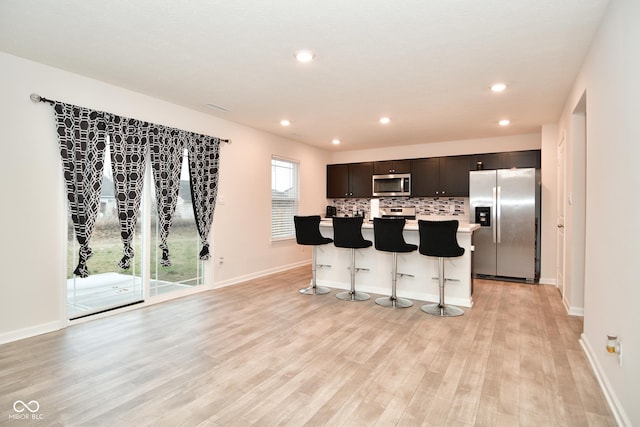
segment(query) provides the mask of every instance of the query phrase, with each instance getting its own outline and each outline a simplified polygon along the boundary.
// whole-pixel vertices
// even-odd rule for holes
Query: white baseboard
[[[584,317],[584,308],[573,307],[569,307],[568,312],[569,315],[575,316]]]
[[[539,280],[539,284],[546,285],[550,285],[557,286],[557,283],[556,278],[546,278],[540,277]]]
[[[233,285],[244,282],[250,280],[277,273],[310,264],[312,262],[309,260],[299,262],[290,264],[276,267],[269,269],[256,272],[245,275],[239,276],[229,279],[223,281],[215,282],[212,289],[215,289]]]
[[[595,354],[594,350],[584,334],[581,334],[580,343],[590,363],[607,402],[615,418],[618,425],[624,427],[631,427],[632,425],[611,385],[602,368]]]
[[[30,327],[4,333],[0,334],[0,345],[11,342],[20,340],[47,333],[56,331],[61,329],[65,327],[60,321],[54,321]]]
[[[569,315],[584,317],[584,308],[582,307],[574,307],[569,304],[567,300],[566,300],[563,295],[562,302],[566,310]]]

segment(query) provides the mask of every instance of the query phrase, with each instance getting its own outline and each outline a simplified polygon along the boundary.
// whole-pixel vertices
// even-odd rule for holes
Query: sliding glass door
[[[99,210],[90,244],[93,254],[87,262],[90,275],[85,278],[74,277],[73,271],[78,262],[78,244],[73,233],[73,224],[69,216],[67,223],[67,314],[70,319],[76,318],[139,302],[144,300],[143,283],[141,273],[141,236],[139,224],[134,238],[133,245],[136,255],[131,261],[131,267],[126,271],[117,266],[123,255],[123,244],[120,237],[120,228],[116,204],[110,157],[107,152],[104,158],[104,168]]]
[[[86,262],[90,275],[86,278],[75,277],[73,272],[78,260],[78,246],[73,231],[72,220],[68,218],[67,281],[67,314],[70,319],[77,318],[141,302],[146,299],[174,292],[184,292],[203,284],[202,263],[199,259],[199,238],[192,207],[186,150],[183,159],[178,202],[167,242],[171,263],[170,267],[161,265],[162,251],[158,248],[160,244],[154,186],[150,166],[147,167],[143,200],[133,242],[134,253],[129,270],[121,269],[118,265],[123,253],[109,154],[105,156],[105,162],[99,212],[90,245],[94,255]],[[148,264],[149,272],[144,271]]]
[[[179,195],[167,243],[169,250],[171,265],[166,267],[161,264],[162,252],[159,248],[161,242],[159,224],[157,217],[156,195],[155,190],[151,191],[151,231],[152,235],[151,242],[151,271],[150,296],[155,296],[171,292],[184,290],[196,286],[203,285],[201,262],[198,257],[200,241],[193,211],[189,176],[187,151],[185,149],[181,170]]]

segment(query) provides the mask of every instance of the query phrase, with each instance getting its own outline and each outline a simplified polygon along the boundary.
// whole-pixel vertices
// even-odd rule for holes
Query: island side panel
[[[407,275],[397,277],[397,296],[418,301],[437,302],[439,297],[437,259],[421,255],[418,251],[398,254],[398,272]],[[457,238],[460,245],[466,251],[462,257],[445,260],[445,277],[451,279],[445,283],[445,303],[465,307],[472,307],[471,246],[473,227],[468,231],[458,231]],[[373,247],[356,250],[356,268],[363,269],[356,272],[356,290],[377,295],[391,295],[391,273],[392,253],[378,251]],[[350,250],[336,247],[332,244],[318,246],[317,263],[332,265],[317,269],[317,280],[319,285],[344,290],[350,289]],[[419,244],[419,236],[417,226],[405,227],[404,236],[407,243]],[[323,222],[320,227],[322,235],[333,238],[333,228],[331,222]],[[374,241],[372,224],[364,223],[362,231],[365,239]]]

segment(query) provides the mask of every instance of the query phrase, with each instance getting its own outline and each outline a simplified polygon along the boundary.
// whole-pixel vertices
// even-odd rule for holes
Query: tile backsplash
[[[423,197],[403,198],[383,197],[378,199],[380,200],[380,207],[416,207],[416,214],[423,216],[456,216],[467,217],[469,203],[468,198],[460,197],[441,197],[431,198]],[[352,216],[354,212],[363,211],[365,217],[369,217],[370,207],[370,199],[364,198],[354,198],[352,199],[327,199],[328,205],[336,207],[338,216]]]

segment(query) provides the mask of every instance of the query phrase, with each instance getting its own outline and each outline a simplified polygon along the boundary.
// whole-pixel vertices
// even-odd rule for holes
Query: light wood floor
[[[68,327],[64,330],[0,346],[0,425],[30,425],[28,421],[11,419],[14,401],[38,401],[42,418],[32,425],[169,426],[319,425],[338,426],[612,426],[616,425],[578,340],[582,327],[582,319],[566,315],[555,287],[475,280],[474,307],[458,318],[436,318],[420,311],[420,301],[407,309],[385,309],[372,302],[346,302],[335,299],[335,291],[325,296],[304,296],[296,292],[310,281],[309,266],[237,285]]]

